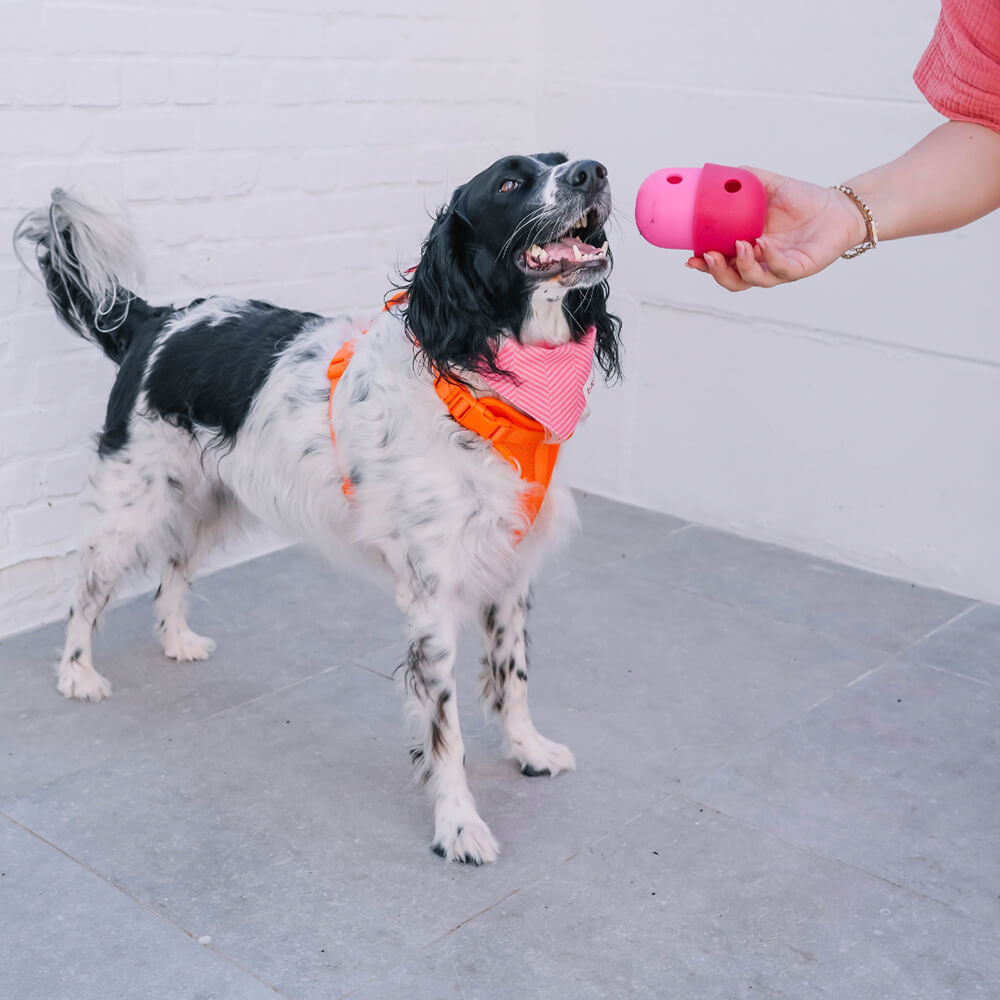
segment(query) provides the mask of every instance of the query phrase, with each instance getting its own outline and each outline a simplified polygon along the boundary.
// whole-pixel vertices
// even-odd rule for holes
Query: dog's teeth
[[[538,248],[538,257],[540,261],[544,262],[548,260],[549,256],[547,252],[542,248]]]
[[[604,242],[601,247],[600,250],[602,254],[606,254],[607,253],[608,245],[608,241],[604,241]]]
[[[541,248],[537,244],[533,244],[530,249],[529,254],[539,259],[542,252]]]
[[[583,259],[583,255],[582,255],[578,245],[574,244],[573,248],[576,261],[580,261]]]

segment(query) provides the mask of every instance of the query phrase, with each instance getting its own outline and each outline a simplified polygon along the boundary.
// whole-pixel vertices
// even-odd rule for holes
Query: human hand
[[[686,261],[688,267],[710,274],[719,285],[731,291],[740,291],[752,287],[769,287],[815,274],[839,258],[842,253],[866,239],[865,219],[848,197],[839,191],[766,171],[748,168],[761,180],[769,199],[763,234],[754,244],[738,240],[736,257],[728,260],[720,253],[713,251]]]

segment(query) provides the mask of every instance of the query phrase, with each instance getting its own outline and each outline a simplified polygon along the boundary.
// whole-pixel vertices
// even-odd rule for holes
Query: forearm
[[[859,175],[846,183],[870,206],[877,224],[879,239],[887,240],[950,230],[964,225],[1000,207],[1000,133],[973,123],[949,122],[940,126],[896,160]]]

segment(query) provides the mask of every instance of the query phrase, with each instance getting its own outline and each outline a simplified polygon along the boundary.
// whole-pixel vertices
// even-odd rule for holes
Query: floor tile
[[[674,532],[687,526],[687,522],[669,515],[621,503],[590,493],[574,491],[581,524],[580,535],[569,544],[572,551],[583,553],[590,559],[620,559],[644,551],[653,541],[665,538]]]
[[[705,773],[882,662],[886,654],[869,646],[776,621],[678,590],[637,582],[626,565],[613,565],[600,570],[578,571],[555,586],[537,588],[530,625],[532,705],[543,731],[575,748],[582,767],[596,759],[619,769],[623,780],[648,781],[663,791]]]
[[[272,554],[196,581],[189,619],[193,628],[216,638],[219,647],[208,661],[179,664],[165,658],[152,631],[152,602],[148,594],[107,612],[95,641],[95,666],[113,681],[112,700],[97,705],[65,700],[55,690],[55,671],[63,635],[62,623],[0,640],[0,734],[0,798],[114,756],[146,739],[172,732],[182,725],[346,662],[391,639],[401,641],[400,617],[390,596],[363,578],[340,576],[300,549]]]
[[[0,815],[0,952],[3,956],[0,994],[13,1000],[105,1000],[140,997],[144,1000],[174,1000],[197,997],[206,1000],[274,1000],[276,994],[271,988],[196,941],[203,928],[179,928],[152,913],[112,885]]]
[[[994,684],[1000,684],[1000,607],[980,604],[914,646],[907,654],[909,658]]]
[[[211,935],[214,946],[291,996],[326,998],[355,988],[391,966],[402,949],[417,949],[649,807],[656,797],[605,768],[548,779],[523,778],[513,763],[502,759],[499,734],[485,724],[471,700],[463,713],[469,775],[479,808],[503,846],[499,863],[477,870],[440,861],[430,853],[431,811],[423,790],[413,786],[395,685],[369,672],[355,667],[335,670],[190,728],[183,739],[159,742],[4,803],[3,810],[173,921]]]
[[[899,651],[971,606],[969,599],[917,586],[907,582],[858,570],[774,545],[765,544],[704,527],[698,526],[662,538],[642,555],[627,562],[631,572],[653,584],[669,584],[785,621],[865,642],[888,651]]]
[[[354,1000],[566,1000],[606,1000],[612,998],[707,1000],[754,997],[778,1000],[849,997],[853,1000],[970,1000],[990,997],[1000,976],[1000,956],[994,929],[842,864],[824,859],[692,803],[674,798],[656,806],[618,834],[588,848],[540,882],[512,896],[438,940],[435,945],[354,994]]]
[[[431,811],[423,790],[412,784],[395,670],[406,647],[402,620],[388,590],[292,549],[199,580],[191,620],[220,643],[209,663],[177,666],[162,658],[152,637],[149,598],[112,610],[99,638],[98,664],[115,682],[115,698],[98,706],[66,702],[53,691],[60,625],[0,641],[0,815],[0,873],[0,955],[15,954],[16,998],[195,997],[254,1000],[265,982],[291,1000],[433,1000],[643,998],[726,1000],[737,997],[965,1000],[989,996],[1000,975],[996,926],[1000,915],[998,610],[582,494],[583,533],[539,576],[531,621],[531,711],[542,733],[572,746],[580,767],[554,779],[527,779],[505,758],[498,726],[485,723],[476,703],[479,640],[473,628],[463,634],[456,674],[470,784],[503,849],[498,863],[478,870],[442,862],[430,854]]]
[[[690,796],[794,842],[836,857],[983,919],[1000,923],[1000,689],[916,664],[903,662],[888,665],[766,740],[750,752],[692,786]]]

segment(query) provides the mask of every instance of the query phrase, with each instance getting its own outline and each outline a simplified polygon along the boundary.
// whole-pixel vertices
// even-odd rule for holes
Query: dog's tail
[[[14,230],[14,251],[24,266],[32,271],[25,250],[33,254],[56,312],[62,321],[86,339],[96,342],[113,361],[120,364],[132,338],[132,319],[149,309],[128,287],[141,279],[141,258],[130,229],[121,214],[113,209],[94,206],[56,187],[47,207],[28,214]]]

